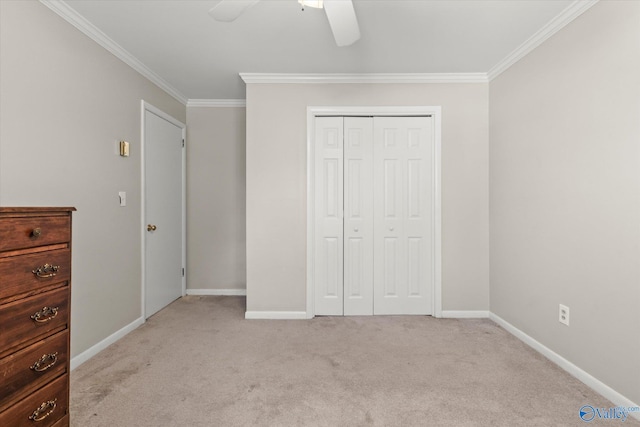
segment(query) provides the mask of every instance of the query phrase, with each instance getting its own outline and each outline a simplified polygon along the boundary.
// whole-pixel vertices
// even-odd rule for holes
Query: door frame
[[[146,144],[145,127],[146,124],[145,113],[149,112],[165,120],[182,129],[182,137],[185,142],[182,152],[181,166],[182,172],[181,176],[182,184],[182,198],[181,202],[182,220],[182,264],[185,272],[182,278],[182,285],[181,295],[186,296],[186,278],[187,274],[186,267],[186,148],[186,125],[148,102],[141,100],[141,137],[140,142],[141,186],[141,216],[140,218],[141,240],[141,317],[145,322],[146,304],[146,207],[146,183],[145,174],[146,170],[145,161],[145,148]]]
[[[340,106],[307,106],[307,246],[307,274],[306,283],[307,301],[306,314],[308,319],[315,316],[314,250],[315,236],[314,231],[315,217],[314,202],[314,167],[315,156],[313,147],[315,131],[315,118],[325,116],[433,116],[434,122],[433,183],[433,219],[432,226],[434,239],[433,246],[433,263],[432,316],[438,318],[442,317],[442,253],[441,230],[442,226],[441,217],[441,106],[374,106],[370,107]]]

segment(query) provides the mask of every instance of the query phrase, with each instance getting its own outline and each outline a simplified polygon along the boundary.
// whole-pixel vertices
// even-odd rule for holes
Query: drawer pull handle
[[[50,265],[51,264],[46,264],[44,265],[39,267],[33,270],[32,271],[33,274],[40,278],[48,278],[56,276],[57,273],[60,268],[60,266]]]
[[[38,323],[44,323],[49,321],[55,318],[58,313],[59,307],[44,307],[33,315],[32,314],[31,319]]]
[[[34,228],[31,233],[32,237],[37,238],[41,236],[42,232],[41,228],[37,227],[39,228]]]
[[[30,368],[36,372],[43,372],[52,367],[56,364],[58,352],[46,354],[41,357],[38,361],[33,364]]]
[[[37,422],[44,420],[54,412],[56,408],[56,403],[57,399],[53,399],[55,400],[50,400],[41,404],[29,417],[30,420]]]

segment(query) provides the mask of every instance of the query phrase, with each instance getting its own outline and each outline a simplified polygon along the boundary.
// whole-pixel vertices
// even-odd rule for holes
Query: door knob
[[[156,225],[149,224],[147,227],[147,231],[155,231],[157,229]]]
[[[394,231],[394,227],[389,227],[389,231]]]
[[[358,228],[354,228],[354,232],[358,232],[359,231]]]

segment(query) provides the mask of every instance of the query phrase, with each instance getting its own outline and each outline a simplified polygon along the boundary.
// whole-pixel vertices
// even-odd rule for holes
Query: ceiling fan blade
[[[218,4],[211,9],[209,11],[210,16],[217,21],[226,22],[231,22],[235,20],[245,11],[261,0],[221,0]]]
[[[360,31],[352,1],[350,0],[324,0],[324,8],[331,28],[337,45],[340,46],[348,46],[352,44],[360,38]]]

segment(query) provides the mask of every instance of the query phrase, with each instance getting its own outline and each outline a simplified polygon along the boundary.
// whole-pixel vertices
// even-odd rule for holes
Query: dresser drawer
[[[0,306],[0,357],[29,341],[57,329],[68,327],[69,309],[69,303],[68,299],[69,293],[68,288],[61,288]]]
[[[24,296],[35,293],[40,289],[58,283],[69,282],[71,274],[71,257],[70,248],[54,250],[4,258],[0,258],[0,302],[6,299],[20,295]]]
[[[68,330],[64,331],[36,343],[18,352],[0,359],[0,376],[2,380],[0,387],[0,409],[7,406],[10,400],[28,389],[40,388],[51,380],[67,371],[67,364],[68,356],[67,352]]]
[[[48,427],[53,426],[56,422],[64,417],[68,412],[68,375],[65,374],[32,394],[11,406],[0,414],[0,426],[23,427],[31,427],[35,426],[42,427]]]
[[[17,249],[21,249],[57,243],[69,242],[71,230],[70,223],[70,216],[67,215],[63,216],[42,216],[14,217],[4,218],[0,223],[0,251],[4,251]]]

